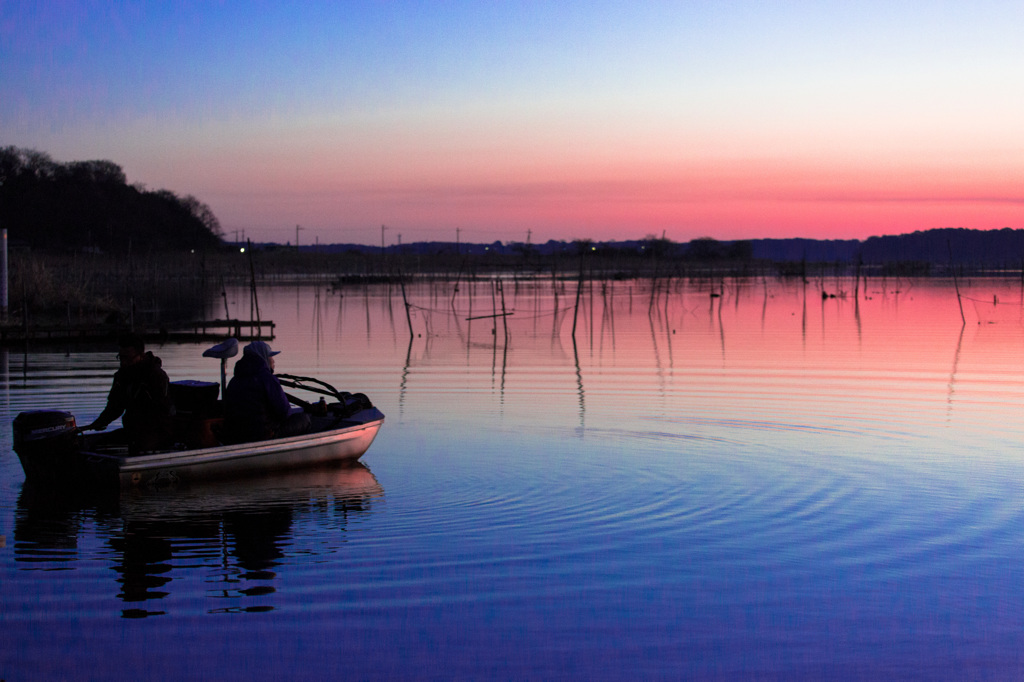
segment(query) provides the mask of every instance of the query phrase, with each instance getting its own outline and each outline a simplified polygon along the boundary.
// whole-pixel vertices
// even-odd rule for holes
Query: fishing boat
[[[319,402],[310,402],[288,393],[289,401],[310,415],[310,429],[304,434],[246,443],[223,443],[219,437],[223,419],[217,382],[193,381],[171,382],[170,393],[176,409],[174,447],[165,450],[131,453],[125,445],[111,445],[105,434],[83,434],[73,413],[55,410],[34,410],[20,413],[14,421],[14,447],[28,480],[77,479],[100,485],[115,484],[122,488],[175,484],[188,481],[245,476],[341,462],[355,462],[367,451],[386,418],[364,394],[340,391],[320,379],[283,374],[278,376],[283,387],[301,389],[321,396]],[[237,342],[225,342],[204,352],[204,356],[222,358],[221,376],[224,384],[224,360],[237,352]]]

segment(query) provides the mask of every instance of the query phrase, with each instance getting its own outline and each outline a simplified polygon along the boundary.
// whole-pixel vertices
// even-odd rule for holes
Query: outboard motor
[[[27,478],[33,478],[43,476],[51,477],[60,474],[62,469],[67,466],[66,457],[77,449],[79,433],[74,415],[68,412],[52,410],[35,410],[20,413],[13,422],[13,446],[20,459]]]

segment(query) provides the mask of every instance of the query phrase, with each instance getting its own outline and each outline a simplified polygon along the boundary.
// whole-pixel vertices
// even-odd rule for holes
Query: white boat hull
[[[349,419],[342,428],[278,439],[189,450],[160,452],[135,455],[84,451],[79,454],[102,479],[114,474],[122,488],[171,484],[187,481],[241,476],[280,470],[358,460],[370,446],[384,421],[384,415],[372,407],[375,418],[354,423]]]

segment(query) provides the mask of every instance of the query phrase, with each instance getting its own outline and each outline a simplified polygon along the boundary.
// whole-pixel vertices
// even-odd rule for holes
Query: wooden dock
[[[28,325],[21,324],[0,325],[0,345],[14,345],[28,342],[39,343],[78,343],[115,342],[118,337],[126,333],[133,332],[140,334],[148,341],[159,343],[169,342],[219,341],[232,336],[241,342],[256,340],[274,340],[275,322],[268,320],[240,320],[226,319],[179,322],[162,325],[137,325],[133,328],[126,325],[98,324]]]

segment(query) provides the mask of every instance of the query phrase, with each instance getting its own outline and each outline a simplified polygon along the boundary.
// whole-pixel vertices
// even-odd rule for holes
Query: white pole
[[[8,290],[8,233],[6,228],[2,230],[2,244],[0,244],[0,316],[3,322],[7,322],[9,297]]]

